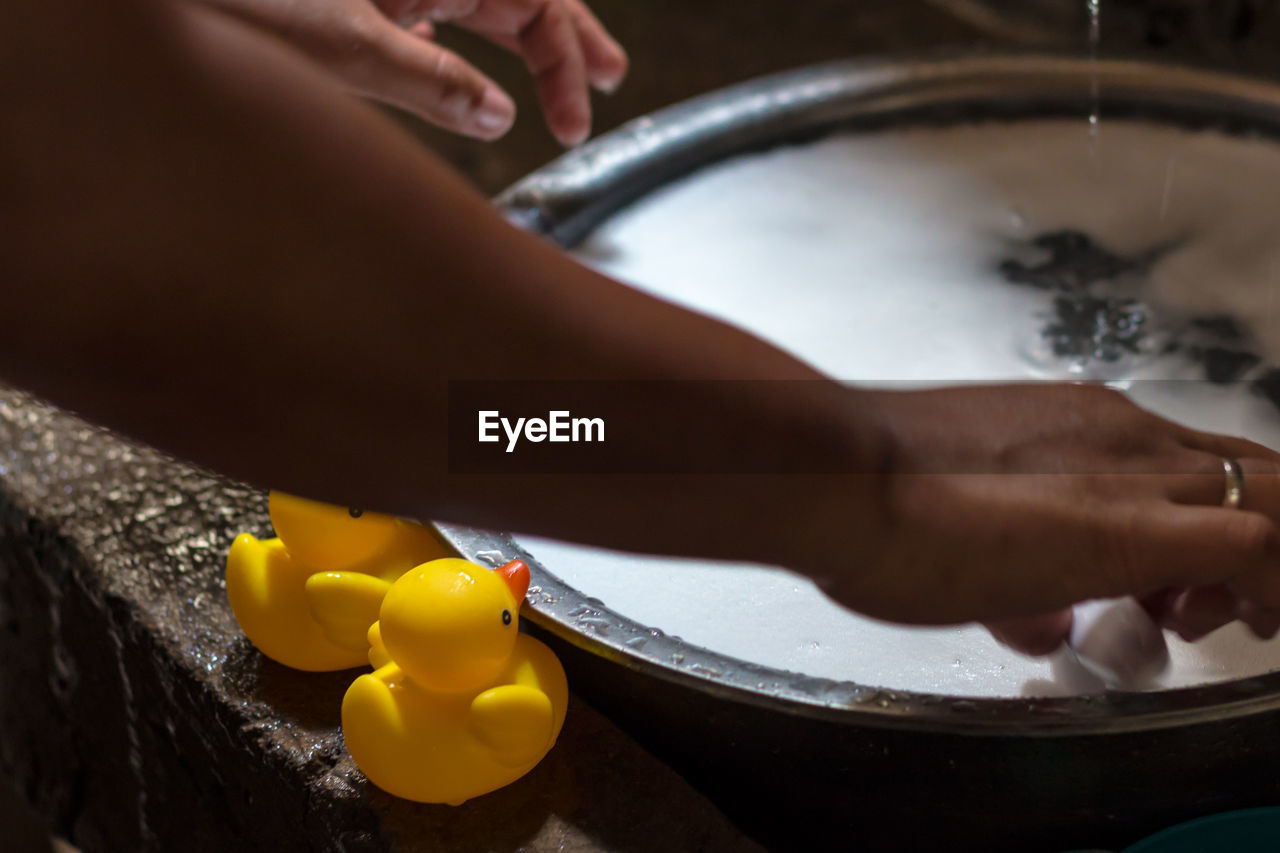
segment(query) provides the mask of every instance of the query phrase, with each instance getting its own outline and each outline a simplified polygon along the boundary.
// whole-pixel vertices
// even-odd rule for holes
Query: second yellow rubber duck
[[[368,632],[392,583],[412,567],[446,555],[448,551],[425,527],[391,516],[330,505],[274,491],[269,496],[269,515],[278,538],[261,540],[244,533],[235,539],[227,559],[226,584],[231,606],[241,629],[264,655],[284,665],[306,671],[340,670],[368,663]]]

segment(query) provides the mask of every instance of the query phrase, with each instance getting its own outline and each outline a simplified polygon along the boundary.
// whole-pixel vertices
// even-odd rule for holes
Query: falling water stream
[[[1101,38],[1101,19],[1100,0],[1085,0],[1088,20],[1088,40],[1091,69],[1089,114],[1088,118],[1090,133],[1090,155],[1096,158],[1101,116],[1100,82],[1096,67]]]

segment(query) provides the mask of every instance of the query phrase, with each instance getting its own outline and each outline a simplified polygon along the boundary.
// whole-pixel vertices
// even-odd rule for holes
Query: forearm
[[[36,93],[7,92],[27,124],[5,144],[6,167],[24,189],[4,202],[4,293],[16,330],[0,344],[0,375],[96,420],[235,477],[336,501],[562,536],[623,547],[791,562],[789,545],[765,530],[765,521],[805,511],[817,482],[810,476],[463,477],[449,474],[445,430],[448,380],[486,379],[810,380],[786,411],[748,394],[711,399],[682,393],[662,415],[709,445],[715,422],[747,447],[775,444],[809,471],[824,453],[842,470],[874,468],[877,440],[853,397],[777,349],[724,324],[681,310],[596,275],[504,223],[483,199],[374,112],[337,95],[329,79],[249,31],[204,11],[138,6],[137,24],[115,23],[112,36],[62,53],[6,35],[6,78],[25,71],[49,81]],[[659,437],[630,462],[636,472],[664,451]],[[74,169],[87,150],[101,154],[100,168]],[[89,71],[114,83],[106,91],[82,85]]]

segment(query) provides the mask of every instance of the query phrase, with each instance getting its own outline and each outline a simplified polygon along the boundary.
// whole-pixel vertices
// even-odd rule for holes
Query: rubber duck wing
[[[334,571],[314,574],[306,581],[306,596],[311,615],[329,640],[342,648],[362,651],[368,647],[367,635],[371,625],[377,621],[381,604],[390,586],[385,580],[362,573]]]
[[[367,636],[369,648],[368,653],[369,664],[376,670],[392,663],[392,658],[386,649],[381,637],[380,622],[375,622],[370,626]]]
[[[412,731],[407,725],[398,702],[387,681],[397,675],[392,667],[357,677],[345,693],[341,708],[341,720],[344,741],[351,755],[363,772],[380,787],[402,796],[411,788],[415,769],[405,766],[406,745],[412,742]]]
[[[496,761],[507,766],[519,766],[537,762],[553,744],[554,726],[554,715],[551,701],[543,691],[529,686],[508,684],[492,688],[481,693],[472,701],[470,708],[470,728],[475,737],[490,748]]]
[[[365,658],[363,646],[357,652],[333,643],[314,620],[306,599],[305,584],[313,570],[294,561],[278,539],[259,540],[247,533],[236,539],[228,555],[226,570],[227,594],[235,616],[242,630],[262,653],[285,666],[307,671],[327,671],[344,669],[361,665]]]

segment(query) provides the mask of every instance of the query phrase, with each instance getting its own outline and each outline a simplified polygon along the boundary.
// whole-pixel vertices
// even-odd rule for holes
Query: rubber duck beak
[[[522,561],[514,560],[494,571],[507,585],[518,604],[524,601],[530,582],[530,572],[528,566]]]

